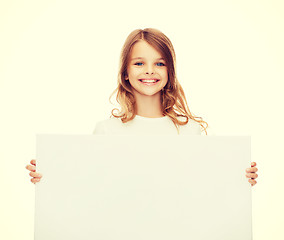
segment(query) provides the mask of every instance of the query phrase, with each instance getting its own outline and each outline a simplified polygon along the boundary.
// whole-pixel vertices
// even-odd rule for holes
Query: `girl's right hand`
[[[32,172],[29,173],[29,175],[34,178],[31,179],[31,182],[35,184],[35,183],[40,181],[42,176],[42,174],[36,172],[36,161],[37,160],[33,159],[29,162],[33,165],[27,165],[26,168],[27,169]]]

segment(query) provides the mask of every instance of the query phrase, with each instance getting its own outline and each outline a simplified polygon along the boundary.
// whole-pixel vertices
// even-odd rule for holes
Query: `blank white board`
[[[43,174],[42,181],[36,184],[35,219],[35,240],[85,240],[89,239],[110,240],[244,240],[252,240],[251,187],[245,176],[245,169],[250,167],[251,136],[214,136],[186,135],[168,136],[154,135],[150,136],[104,135],[58,135],[38,134],[36,151],[37,171]]]

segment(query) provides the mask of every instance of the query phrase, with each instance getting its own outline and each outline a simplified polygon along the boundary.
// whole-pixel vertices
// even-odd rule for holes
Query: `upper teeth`
[[[156,82],[158,80],[145,80],[141,79],[142,82]]]

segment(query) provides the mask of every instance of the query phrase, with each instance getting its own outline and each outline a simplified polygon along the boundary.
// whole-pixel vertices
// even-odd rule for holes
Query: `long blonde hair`
[[[120,118],[123,123],[125,123],[134,119],[137,113],[136,101],[129,82],[125,80],[130,53],[132,48],[137,41],[144,40],[158,51],[166,61],[166,65],[168,70],[168,81],[161,93],[161,102],[163,115],[170,117],[176,127],[179,135],[179,125],[187,125],[189,118],[199,123],[207,134],[206,128],[208,127],[208,122],[203,121],[201,117],[196,117],[190,112],[183,89],[177,79],[176,74],[176,61],[175,52],[172,44],[168,37],[158,30],[153,28],[146,28],[144,29],[136,29],[129,34],[122,48],[120,58],[118,78],[118,85],[109,98],[110,102],[113,95],[117,90],[116,101],[121,105],[121,110],[117,115],[113,113],[117,108],[112,109],[110,117]],[[178,120],[178,117],[185,117],[187,121],[182,121]],[[205,128],[203,124],[207,124]]]

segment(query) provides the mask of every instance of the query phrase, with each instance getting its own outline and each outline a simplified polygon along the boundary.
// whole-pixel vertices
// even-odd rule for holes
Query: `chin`
[[[140,94],[149,96],[160,95],[161,93],[161,91],[141,91]]]

